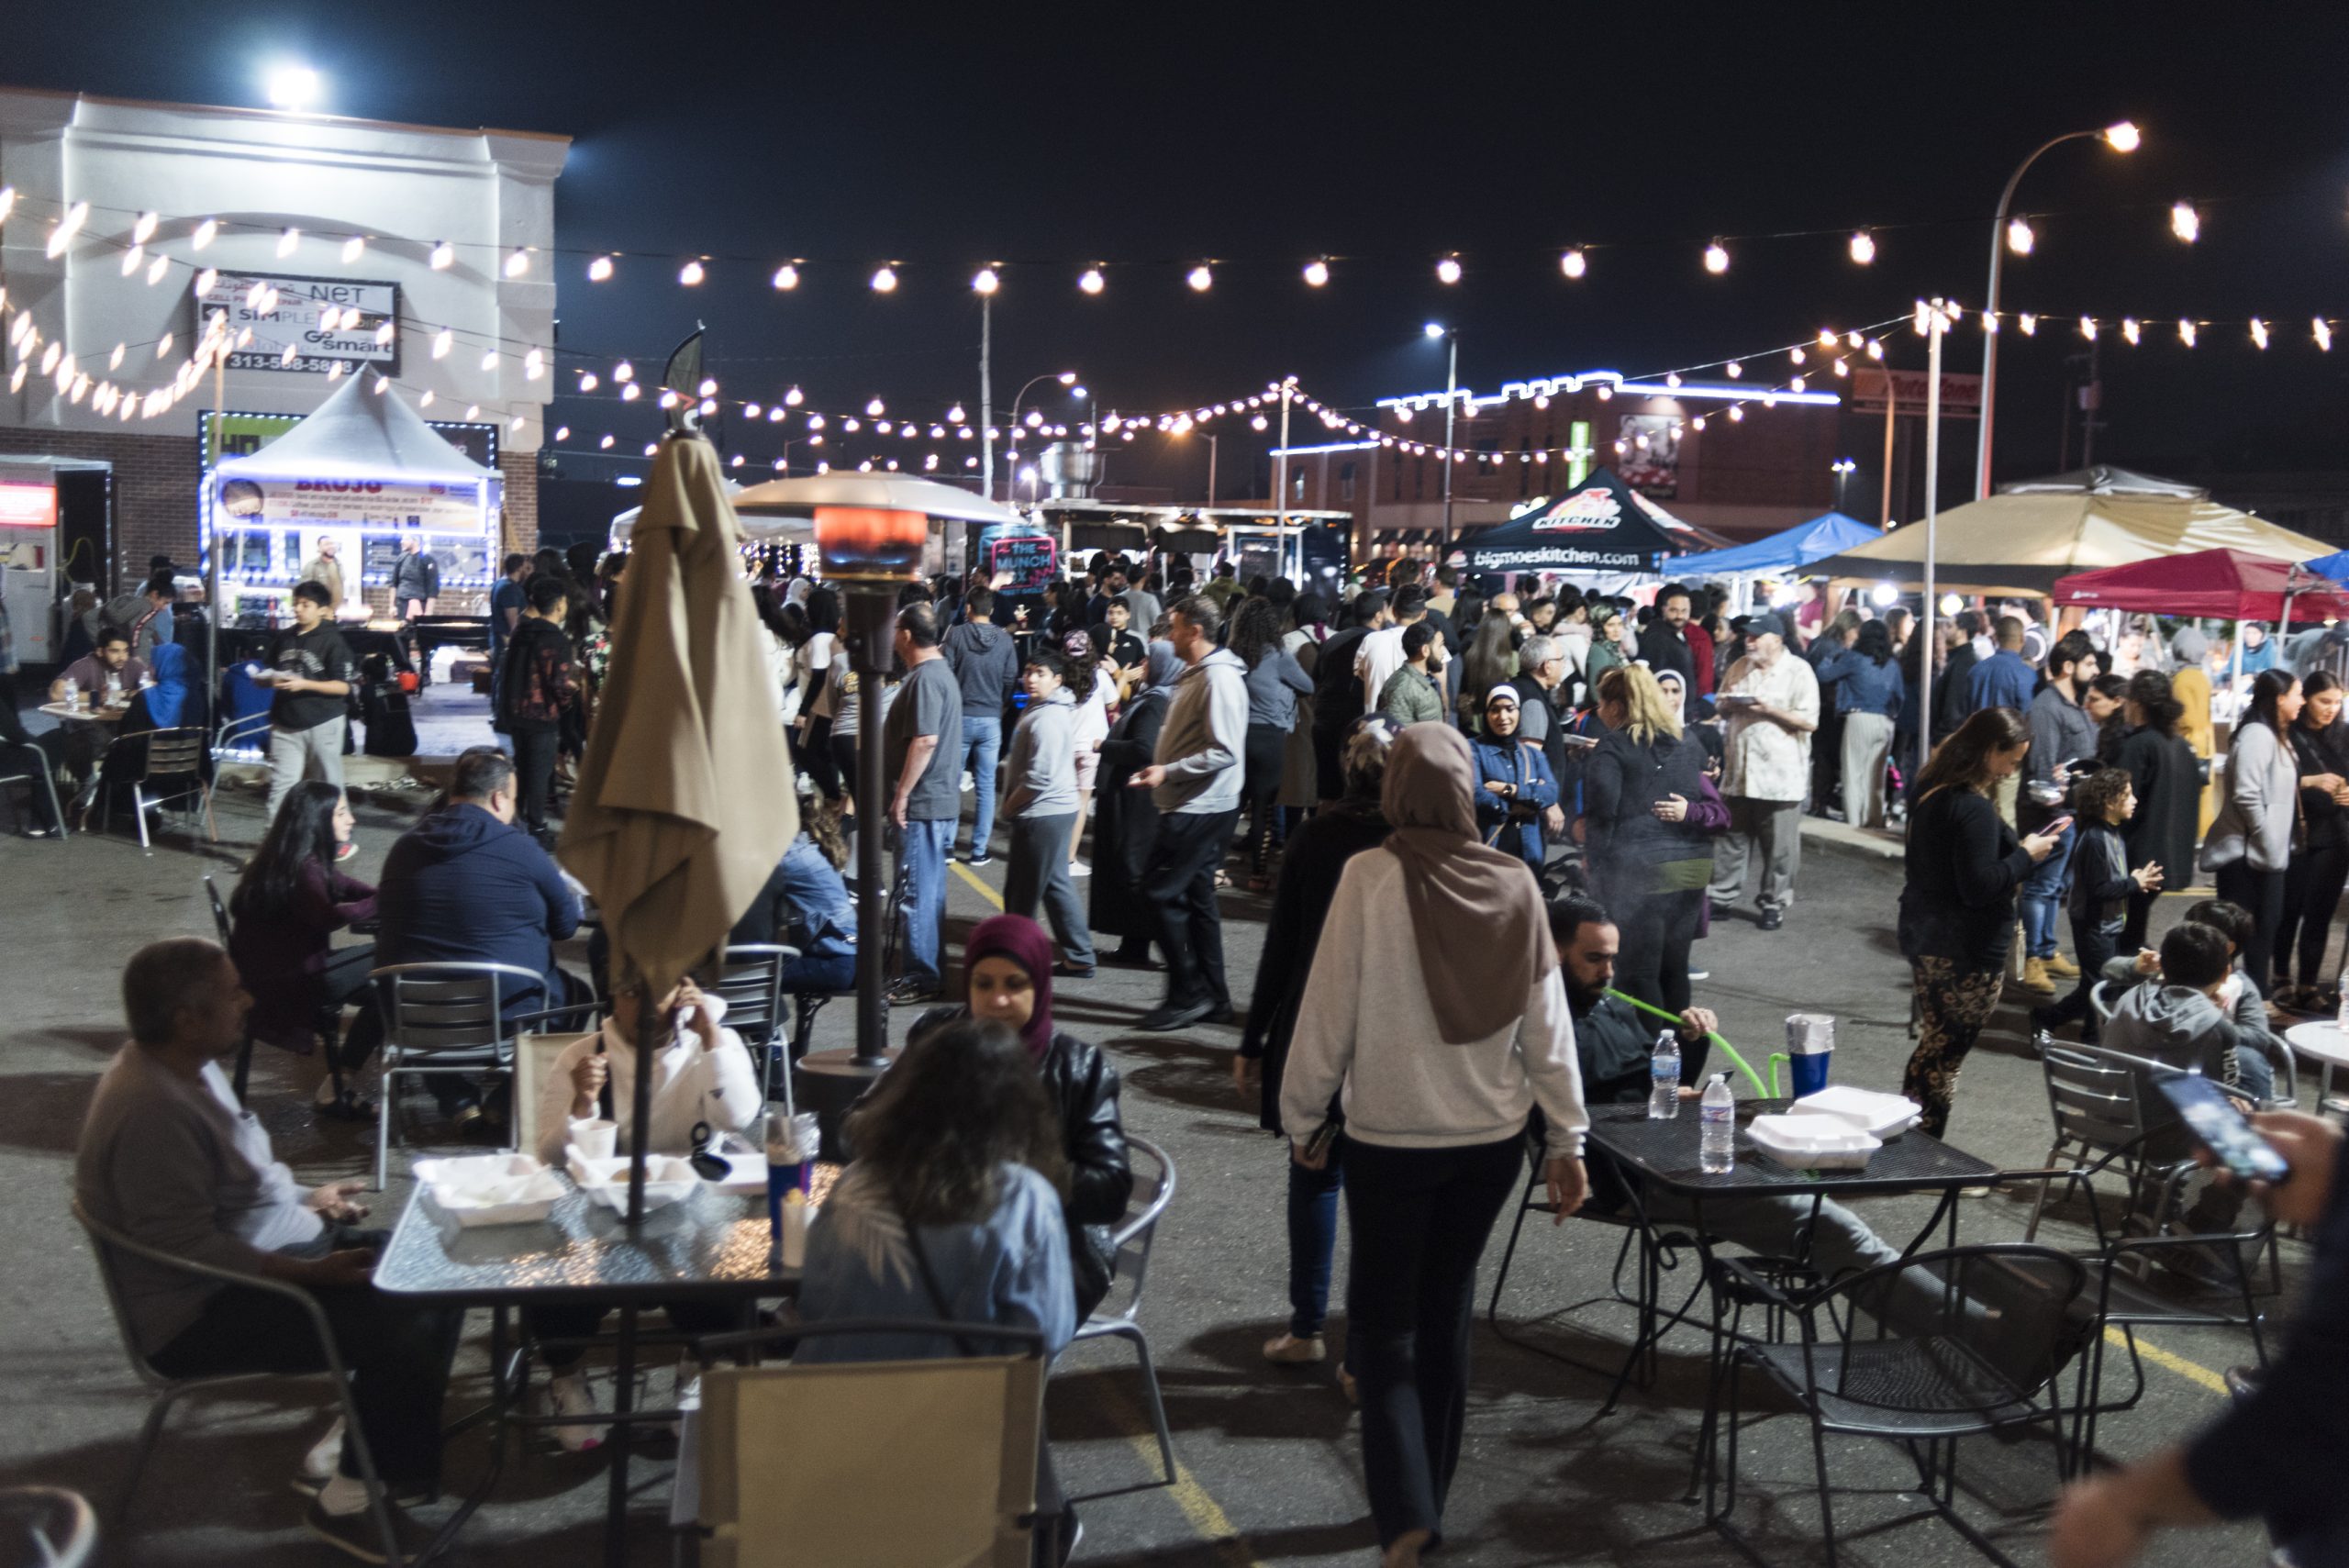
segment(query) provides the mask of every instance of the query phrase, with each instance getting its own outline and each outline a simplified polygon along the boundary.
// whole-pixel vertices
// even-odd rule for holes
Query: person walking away
[[[1945,661],[1934,679],[1932,744],[1935,747],[1953,735],[1973,710],[1971,685],[1973,673],[1981,660],[1973,641],[1980,630],[1980,617],[1973,610],[1964,610],[1938,628]]]
[[[2349,877],[2349,725],[2342,721],[2343,685],[2330,671],[2319,669],[2303,677],[2303,708],[2287,731],[2299,772],[2300,817],[2306,844],[2288,866],[2283,917],[2271,946],[2277,972],[2267,988],[2279,1005],[2297,1011],[2330,1013],[2337,1007],[2337,995],[2328,996],[2321,985],[2321,973],[2332,920]]]
[[[1993,706],[2009,707],[2020,713],[2027,711],[2035,695],[2038,673],[2021,654],[2026,636],[2026,623],[2017,616],[2001,616],[1995,624],[1995,651],[1979,661],[1969,673],[1967,689],[1970,707],[1974,712]]]
[[[889,993],[895,1002],[923,1000],[940,995],[942,985],[941,945],[946,859],[960,816],[959,765],[948,737],[960,738],[962,715],[959,682],[940,651],[941,639],[933,607],[918,602],[898,611],[895,640],[896,656],[907,673],[885,715],[870,714],[884,746],[884,775],[893,784],[889,817],[897,833],[897,865],[906,881],[904,969]],[[878,694],[868,694],[867,709],[878,706]]]
[[[1347,793],[1300,825],[1283,860],[1240,1050],[1233,1062],[1234,1084],[1243,1095],[1257,1088],[1260,1127],[1277,1135],[1286,1065],[1324,921],[1347,862],[1384,841],[1389,830],[1379,798],[1388,754],[1400,728],[1374,715],[1359,721],[1344,750]],[[1309,1168],[1286,1156],[1289,1317],[1286,1329],[1264,1342],[1264,1357],[1277,1364],[1318,1363],[1328,1356],[1324,1337],[1344,1163],[1345,1142],[1333,1139],[1319,1168]],[[1350,1400],[1357,1396],[1352,1355],[1342,1359],[1338,1377]]]
[[[1844,818],[1848,825],[1872,829],[1886,826],[1886,766],[1898,720],[1906,704],[1907,683],[1891,650],[1888,629],[1883,621],[1868,621],[1860,625],[1852,646],[1830,654],[1820,665],[1823,704],[1826,686],[1831,683],[1842,724],[1841,769]]]
[[[1494,687],[1487,697],[1481,729],[1484,738],[1473,744],[1475,816],[1482,841],[1524,862],[1538,879],[1547,858],[1542,833],[1548,812],[1558,805],[1559,788],[1540,749],[1519,736],[1520,704],[1513,687],[1504,684]]]
[[[1097,791],[1099,747],[1110,730],[1109,712],[1118,687],[1089,632],[1081,628],[1069,631],[1060,642],[1066,684],[1074,705],[1072,718],[1076,820],[1071,828],[1065,856],[1071,876],[1089,876],[1090,866],[1079,859],[1080,845]]]
[[[393,616],[403,622],[411,659],[417,670],[419,688],[431,684],[430,662],[420,639],[415,634],[413,622],[431,614],[440,591],[440,565],[436,557],[424,550],[422,535],[412,531],[402,535],[401,551],[395,562],[390,583]]]
[[[2179,732],[2182,716],[2169,676],[2149,669],[2132,676],[2122,712],[2126,728],[2111,758],[2112,765],[2129,773],[2138,809],[2123,829],[2130,865],[2160,864],[2172,892],[2192,884],[2199,832],[2197,818],[2203,789],[2202,764]],[[2124,954],[2144,950],[2155,893],[2132,894],[2119,949]]]
[[[2273,942],[2282,926],[2286,886],[2291,862],[2299,858],[2299,773],[2295,751],[2285,733],[2299,717],[2305,700],[2299,682],[2287,670],[2270,667],[2254,681],[2249,706],[2234,729],[2226,769],[2226,797],[2205,839],[2199,864],[2213,873],[2217,895],[2243,906],[2253,916],[2254,930],[2243,956],[2247,973],[2266,990],[2273,981]]]
[[[2059,817],[2075,816],[2064,804],[2073,768],[2094,763],[2100,737],[2097,723],[2079,701],[2099,671],[2092,646],[2084,632],[2074,631],[2058,639],[2049,651],[2046,679],[2026,713],[2034,741],[2025,769],[2027,782],[2015,805],[2018,831],[2036,832]],[[2033,868],[2019,896],[2025,947],[2021,985],[2026,989],[2053,995],[2056,980],[2094,973],[2094,967],[2068,960],[2057,950],[2055,915],[2064,901],[2073,839],[2067,830],[2047,858]]]
[[[1239,810],[1247,707],[1244,671],[1238,657],[1215,645],[1222,619],[1212,600],[1196,596],[1178,602],[1170,616],[1171,641],[1186,664],[1159,737],[1153,762],[1129,779],[1127,788],[1150,790],[1161,817],[1141,889],[1157,918],[1156,938],[1168,967],[1165,1000],[1135,1026],[1143,1031],[1169,1031],[1206,1019],[1222,1021],[1230,1012],[1214,879]]]
[[[1442,681],[1442,634],[1423,620],[1403,628],[1399,645],[1404,660],[1385,681],[1375,710],[1399,725],[1442,721],[1446,712]]]
[[[1252,892],[1263,893],[1271,887],[1269,870],[1279,828],[1277,805],[1290,732],[1297,721],[1297,700],[1313,690],[1311,679],[1282,644],[1281,610],[1268,597],[1245,600],[1231,621],[1229,648],[1244,665],[1249,704],[1243,769],[1243,823]]]
[[[1293,1037],[1281,1099],[1282,1124],[1299,1163],[1322,1166],[1331,1096],[1341,1098],[1352,1257],[1346,1300],[1363,1402],[1364,1472],[1386,1568],[1415,1564],[1442,1540],[1442,1513],[1464,1430],[1476,1265],[1500,1210],[1516,1189],[1529,1116],[1538,1103],[1545,1118],[1547,1187],[1560,1222],[1580,1206],[1586,1189],[1580,1148],[1587,1123],[1563,981],[1538,886],[1520,861],[1476,842],[1470,745],[1449,726],[1409,727],[1392,746],[1381,799],[1393,830],[1383,846],[1347,862],[1323,928]]]
[[[1486,696],[1495,687],[1512,683],[1520,666],[1514,627],[1504,617],[1487,617],[1481,620],[1463,660],[1464,667],[1460,685],[1458,709],[1463,728],[1474,736],[1481,723]]]
[[[2098,1044],[2099,1019],[2091,999],[2092,988],[2100,982],[2106,965],[2118,954],[2132,895],[2159,892],[2164,869],[2155,862],[2131,869],[2122,827],[2135,812],[2136,804],[2126,772],[2106,767],[2088,774],[2073,791],[2075,844],[2069,908],[2080,975],[2075,990],[2059,1004],[2031,1009],[2035,1048],[2043,1044],[2050,1031],[2075,1021],[2081,1023],[2083,1043]]]
[[[1140,890],[1157,830],[1160,814],[1149,792],[1126,787],[1136,773],[1151,764],[1183,664],[1172,643],[1160,639],[1149,644],[1143,685],[1126,703],[1102,748],[1097,788],[1094,874],[1090,884],[1090,927],[1095,933],[1120,939],[1104,962],[1123,966],[1144,966],[1157,929],[1156,916]]]
[[[1620,985],[1629,995],[1676,1016],[1690,1006],[1690,953],[1698,931],[1704,892],[1712,864],[1709,835],[1691,820],[1691,806],[1705,795],[1705,751],[1669,708],[1654,677],[1640,667],[1612,669],[1600,684],[1599,714],[1606,729],[1585,771],[1585,851],[1596,891],[1620,916],[1626,958]],[[1683,1082],[1701,1085],[1706,1046],[1700,1034],[1693,1050],[1683,1054]]]
[[[1330,636],[1322,646],[1316,668],[1314,708],[1317,799],[1323,802],[1338,800],[1345,791],[1340,754],[1354,722],[1376,706],[1365,701],[1356,669],[1361,643],[1386,624],[1388,613],[1384,594],[1367,590],[1352,600],[1353,624]]]
[[[2171,640],[2176,669],[2169,674],[2170,693],[2182,710],[2177,732],[2198,758],[2207,764],[2217,753],[2212,711],[2212,690],[2206,662],[2210,651],[2209,639],[2192,625],[2180,629]],[[2203,788],[2198,806],[2197,837],[2207,831],[2218,810],[2220,791],[2215,786]],[[2210,771],[2204,769],[2207,786]]]
[[[1839,796],[1842,722],[1838,702],[1839,687],[1826,676],[1825,668],[1835,656],[1851,649],[1864,622],[1857,610],[1848,608],[1836,616],[1825,630],[1798,651],[1811,667],[1820,688],[1820,723],[1811,748],[1809,809],[1813,816],[1826,817],[1830,803]]]
[[[1945,1134],[1961,1066],[1998,1000],[2015,921],[2016,894],[2032,866],[2053,853],[2057,836],[2041,833],[2019,840],[1993,805],[1998,782],[2020,769],[2032,745],[2030,728],[2020,712],[2002,706],[1981,709],[1932,755],[1920,775],[1909,828],[1898,925],[1899,947],[1911,966],[1920,1039],[1905,1070],[1902,1092],[1923,1107],[1922,1127],[1936,1139]]]
[[[513,635],[529,606],[524,584],[534,569],[531,558],[517,552],[507,555],[502,563],[502,580],[492,591],[489,602],[490,658],[492,710],[494,714],[498,705],[498,686],[507,640]]]
[[[1010,854],[1003,906],[1007,913],[1031,919],[1041,899],[1063,954],[1055,973],[1069,978],[1092,978],[1096,956],[1085,913],[1068,873],[1065,840],[1078,820],[1073,733],[1074,701],[1065,687],[1066,663],[1049,649],[1039,648],[1030,656],[1021,675],[1029,704],[1016,727],[1006,770],[1008,782],[1004,808],[1011,822]]]
[[[1731,817],[1729,831],[1716,841],[1714,874],[1709,895],[1718,914],[1735,905],[1743,891],[1749,866],[1757,864],[1759,926],[1765,932],[1779,929],[1792,899],[1800,854],[1799,820],[1811,734],[1818,726],[1820,701],[1815,674],[1808,664],[1787,651],[1782,617],[1766,613],[1749,617],[1746,634],[1750,651],[1725,674],[1720,707],[1727,715],[1721,793]]]
[[[1002,718],[1021,665],[1012,636],[993,623],[996,597],[988,587],[973,587],[963,598],[965,618],[948,631],[941,645],[960,687],[963,716],[957,769],[972,775],[975,814],[966,862],[984,866],[992,859],[992,831],[997,807],[996,775],[1002,743]]]
[[[530,608],[508,641],[499,692],[498,727],[512,743],[518,793],[518,813],[526,830],[551,850],[547,817],[550,792],[564,725],[578,714],[582,701],[581,685],[563,624],[569,605],[566,582],[547,573],[531,576],[526,589]]]
[[[1296,713],[1284,751],[1281,784],[1275,799],[1285,838],[1319,802],[1315,693],[1311,688],[1296,696]],[[1299,594],[1289,606],[1290,628],[1283,635],[1282,645],[1311,683],[1318,683],[1322,650],[1330,635],[1326,601],[1317,593]]]
[[[266,812],[273,818],[291,784],[306,777],[318,777],[340,789],[349,698],[358,679],[357,664],[333,620],[328,588],[307,580],[295,587],[291,599],[295,626],[279,635],[272,662],[274,673],[269,750],[271,774]]]

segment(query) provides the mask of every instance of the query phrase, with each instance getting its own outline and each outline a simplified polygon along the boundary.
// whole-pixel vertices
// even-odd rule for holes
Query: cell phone
[[[2162,1079],[2157,1086],[2177,1111],[2190,1136],[2237,1179],[2279,1185],[2288,1179],[2290,1168],[2280,1153],[2253,1128],[2233,1101],[2206,1076],[2189,1073]]]
[[[2043,835],[2060,835],[2073,825],[2075,818],[2069,814],[2052,820],[2040,830]]]

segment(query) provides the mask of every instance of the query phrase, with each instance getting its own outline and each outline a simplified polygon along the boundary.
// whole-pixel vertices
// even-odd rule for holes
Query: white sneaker
[[[562,1417],[591,1417],[601,1414],[583,1373],[551,1376],[542,1393],[534,1400],[538,1414]],[[607,1432],[607,1424],[584,1419],[568,1421],[548,1428],[567,1452],[584,1452],[600,1447]]]
[[[1299,1337],[1286,1331],[1264,1342],[1263,1354],[1268,1362],[1284,1364],[1317,1363],[1325,1361],[1327,1353],[1326,1340],[1320,1335]]]
[[[1074,877],[1083,877],[1089,876],[1091,870],[1089,864],[1082,862],[1074,862],[1070,865],[1070,874]]]
[[[315,1496],[340,1470],[346,1429],[345,1419],[338,1415],[323,1436],[306,1452],[293,1485],[295,1491]]]

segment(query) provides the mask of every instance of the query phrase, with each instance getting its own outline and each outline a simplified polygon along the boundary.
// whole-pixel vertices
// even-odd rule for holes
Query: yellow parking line
[[[1000,895],[964,863],[958,862],[950,862],[951,868],[997,909],[1003,909],[1003,900]]]
[[[2135,1340],[2138,1352],[2143,1359],[2223,1397],[2231,1396],[2224,1379],[2220,1373],[2189,1360],[2160,1348],[2140,1336]],[[2125,1349],[2129,1339],[2119,1329],[2109,1327],[2105,1331],[2106,1340],[2114,1347]]]

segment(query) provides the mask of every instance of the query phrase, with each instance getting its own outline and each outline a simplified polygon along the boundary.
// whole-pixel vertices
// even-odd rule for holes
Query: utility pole
[[[991,340],[991,295],[982,294],[982,339],[980,355],[983,495],[993,500],[994,450],[994,429],[992,418]]]
[[[1447,328],[1448,354],[1445,436],[1443,465],[1442,542],[1438,557],[1438,564],[1448,559],[1453,540],[1453,469],[1455,462],[1452,449],[1454,441],[1457,391],[1457,328]]]

